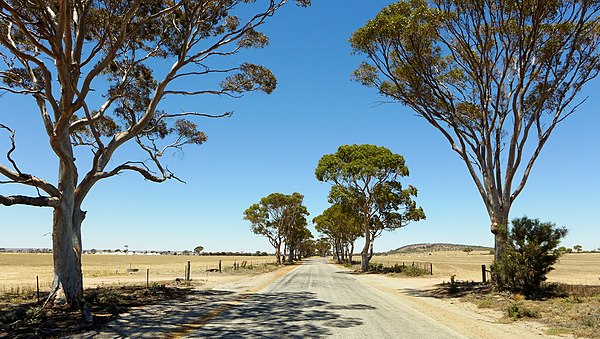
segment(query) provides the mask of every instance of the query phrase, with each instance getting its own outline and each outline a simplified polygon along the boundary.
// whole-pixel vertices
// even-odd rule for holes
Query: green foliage
[[[427,275],[429,274],[429,272],[419,267],[413,266],[407,266],[400,270],[400,272],[410,277],[417,277]],[[397,266],[396,269],[398,269]]]
[[[397,264],[397,263],[391,266],[386,266],[382,263],[369,263],[368,272],[377,273],[381,273],[385,274],[390,273],[401,273],[407,276],[412,277],[417,277],[427,275],[429,274],[429,272],[417,266],[408,266]]]
[[[417,189],[411,185],[404,189],[400,182],[401,178],[409,175],[403,156],[393,153],[387,148],[374,145],[344,145],[339,147],[336,153],[324,155],[320,160],[315,171],[316,178],[320,181],[333,182],[329,197],[330,202],[337,204],[354,211],[359,217],[366,243],[363,249],[363,258],[373,239],[380,235],[383,230],[394,230],[405,226],[412,221],[417,221],[426,218],[423,210],[412,200],[417,194]],[[368,260],[363,262],[363,271],[368,268]]]
[[[596,77],[600,70],[600,7],[596,1],[580,0],[537,1],[417,0],[401,0],[386,7],[364,26],[352,34],[350,43],[354,51],[365,56],[366,61],[361,63],[354,73],[354,79],[363,85],[377,89],[381,95],[404,104],[438,130],[464,162],[487,208],[494,233],[496,225],[508,223],[508,216],[513,202],[523,190],[538,156],[557,125],[575,111],[579,104],[577,96],[587,83]]]
[[[274,193],[262,198],[258,204],[254,204],[244,211],[244,219],[250,221],[251,225],[251,229],[254,234],[265,236],[276,250],[276,255],[279,263],[281,245],[284,241],[293,250],[297,250],[305,241],[311,239],[312,235],[307,227],[306,217],[309,213],[303,203],[303,195],[296,192],[291,195],[279,193]]]
[[[204,247],[202,246],[196,246],[194,249],[194,253],[198,254],[199,255],[204,249]]]
[[[354,243],[356,239],[362,235],[362,226],[360,216],[352,209],[340,204],[333,204],[320,215],[314,218],[313,222],[317,231],[327,236],[333,245],[333,249],[337,256],[339,261],[342,261],[340,253],[345,246],[350,246]],[[329,248],[329,243],[326,248]]]
[[[327,238],[319,238],[315,243],[315,248],[318,256],[324,257],[328,254],[331,248],[330,240]]]
[[[568,253],[572,253],[572,249],[570,248],[566,248],[565,246],[561,246],[556,250],[562,255]]]
[[[41,323],[48,318],[48,311],[41,306],[19,305],[18,306],[18,302],[14,307],[7,310],[0,310],[0,331],[5,330],[10,330],[11,325],[16,325],[14,324],[21,321],[31,325],[37,325]]]
[[[466,247],[462,249],[464,250],[463,251],[468,254],[474,250],[470,247]]]
[[[166,98],[214,95],[236,98],[249,91],[273,92],[278,82],[267,67],[246,62],[240,54],[248,48],[262,48],[268,45],[268,37],[257,30],[283,6],[292,0],[257,1],[249,0],[202,1],[191,0],[95,1],[28,1],[8,0],[0,5],[0,45],[2,49],[0,61],[0,89],[5,93],[26,97],[34,104],[22,107],[33,107],[51,147],[45,147],[57,161],[58,178],[44,179],[33,173],[22,173],[11,155],[16,148],[13,130],[0,121],[0,129],[9,131],[12,148],[7,155],[10,166],[0,165],[0,181],[36,187],[39,191],[35,196],[0,196],[0,205],[29,205],[55,208],[54,228],[59,235],[54,238],[56,285],[61,287],[70,306],[82,306],[83,298],[81,263],[81,226],[86,213],[80,209],[96,182],[127,172],[139,174],[146,180],[159,183],[172,179],[181,181],[163,162],[164,156],[180,153],[186,145],[199,145],[208,140],[195,121],[206,117],[217,118],[231,116],[229,111],[215,113],[181,108],[168,112],[162,107]],[[296,0],[297,4],[308,7],[310,0]],[[89,312],[84,312],[86,322],[92,322]],[[126,144],[124,152],[117,151]]]
[[[598,314],[589,314],[582,319],[582,325],[593,328],[600,327],[600,315]]]
[[[513,302],[508,306],[507,311],[508,317],[514,321],[518,319],[525,318],[540,318],[540,313],[533,309],[527,307],[522,304],[517,302]]]
[[[554,223],[542,222],[536,219],[523,218],[514,219],[510,230],[504,229],[505,239],[503,246],[505,251],[501,257],[492,267],[493,280],[498,289],[522,294],[529,298],[535,298],[543,295],[542,282],[546,281],[546,275],[553,269],[552,265],[556,263],[561,253],[558,249],[559,242],[567,233],[566,227],[557,228]]]
[[[148,291],[150,294],[155,295],[162,293],[166,290],[166,286],[163,284],[158,283],[156,282],[152,282],[148,287]]]
[[[575,245],[573,248],[573,250],[577,252],[578,253],[582,252],[582,248],[583,249],[581,245]]]
[[[47,312],[43,307],[39,306],[35,306],[26,310],[25,314],[25,318],[28,322],[33,323],[38,323],[46,319],[48,314],[47,313]]]

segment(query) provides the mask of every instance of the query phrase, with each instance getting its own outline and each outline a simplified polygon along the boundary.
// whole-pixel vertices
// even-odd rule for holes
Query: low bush
[[[498,290],[522,294],[528,298],[539,298],[545,295],[542,283],[546,280],[546,276],[553,268],[561,253],[558,248],[561,239],[568,233],[564,227],[558,228],[553,223],[541,222],[537,219],[531,219],[524,217],[513,220],[511,230],[501,230],[505,239],[502,243],[503,252],[501,257],[492,267],[492,275],[493,281]]]
[[[411,277],[423,276],[429,274],[429,271],[423,269],[417,266],[408,266],[397,264],[397,263],[392,266],[386,266],[381,263],[369,263],[368,272],[375,273],[385,273],[383,274],[392,273],[401,273]]]
[[[522,318],[540,318],[540,313],[533,309],[529,308],[518,302],[514,302],[509,305],[507,311],[509,319],[516,320]]]

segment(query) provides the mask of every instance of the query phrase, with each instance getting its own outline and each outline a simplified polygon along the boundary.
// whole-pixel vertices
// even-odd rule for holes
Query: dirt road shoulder
[[[553,337],[546,334],[546,327],[536,322],[530,321],[523,321],[506,323],[501,321],[503,315],[499,312],[487,309],[479,309],[473,304],[455,299],[442,299],[429,296],[428,290],[433,288],[437,284],[442,283],[442,279],[430,278],[402,278],[373,274],[357,274],[356,278],[370,285],[401,299],[406,304],[464,335],[471,338],[546,338]],[[553,338],[566,338],[562,336]]]

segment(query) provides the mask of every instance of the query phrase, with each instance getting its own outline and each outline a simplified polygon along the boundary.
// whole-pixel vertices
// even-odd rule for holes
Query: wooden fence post
[[[38,304],[40,303],[40,299],[39,282],[39,276],[36,276],[36,280],[37,294],[37,300]]]
[[[148,290],[149,286],[149,269],[145,270],[147,271],[146,274],[146,287]]]
[[[222,264],[221,260],[219,260],[219,263],[218,268],[220,274],[222,271]]]
[[[186,280],[189,281],[191,280],[191,275],[190,271],[191,269],[191,265],[190,261],[187,261],[187,273]]]
[[[482,264],[482,282],[485,283],[486,283],[486,265],[484,264]]]
[[[433,275],[433,266],[431,262],[430,265],[430,275]]]

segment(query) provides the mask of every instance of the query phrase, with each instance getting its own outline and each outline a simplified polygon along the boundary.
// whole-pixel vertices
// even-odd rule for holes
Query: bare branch
[[[33,197],[17,195],[11,196],[6,196],[0,195],[0,205],[8,206],[17,205],[26,205],[40,207],[57,207],[61,201],[57,198],[53,197]]]
[[[13,166],[14,170],[15,169],[19,175],[22,175],[22,173],[19,169],[15,161],[11,158],[11,154],[15,151],[16,147],[15,142],[15,131],[14,131],[5,125],[0,123],[0,129],[3,129],[7,130],[10,134],[11,147],[7,153],[6,156],[8,160]]]

